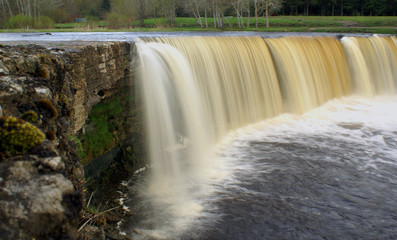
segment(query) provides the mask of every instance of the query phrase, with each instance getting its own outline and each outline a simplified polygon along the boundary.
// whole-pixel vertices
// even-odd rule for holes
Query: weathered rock
[[[8,69],[1,60],[0,63],[0,74],[9,74],[9,70]]]
[[[64,201],[68,196],[74,195],[74,189],[72,183],[60,173],[41,174],[34,158],[25,157],[22,161],[15,159],[11,159],[0,164],[0,239],[42,239],[71,237],[75,236],[74,228],[71,226],[68,212],[73,211]],[[55,167],[57,160],[50,161],[49,159],[42,160]]]
[[[52,95],[51,91],[48,87],[42,86],[38,86],[34,88],[36,92],[40,97],[48,99],[52,99]]]
[[[106,236],[111,239],[114,240],[124,240],[126,239],[125,236],[121,235],[116,232],[114,232],[108,231],[110,232],[106,232]]]
[[[110,223],[117,223],[123,220],[122,219],[122,218],[116,214],[111,212],[107,212],[106,214],[105,212],[105,217],[107,222]]]
[[[120,83],[129,71],[131,58],[130,53],[131,43],[122,42],[118,43],[91,43],[67,48],[50,48],[33,45],[19,46],[2,46],[0,57],[0,103],[2,115],[20,117],[27,112],[33,112],[37,117],[33,124],[43,132],[47,138],[42,145],[24,155],[18,155],[0,152],[0,239],[105,239],[105,232],[97,227],[87,226],[81,232],[77,233],[85,191],[84,171],[76,152],[76,146],[69,138],[78,132],[86,122],[88,115],[94,105],[117,93],[130,83]],[[120,130],[124,135],[117,136],[114,145],[119,145],[131,132]],[[125,169],[128,163],[121,161],[109,166],[118,166],[113,172]],[[124,155],[124,150],[119,149],[118,156]]]
[[[103,230],[95,226],[88,225],[84,227],[79,234],[79,239],[84,240],[105,240],[105,234]]]
[[[1,76],[0,79],[0,97],[9,97],[9,96],[22,94],[24,90],[23,88],[24,84],[24,81],[27,79],[24,77],[19,77],[5,76]]]
[[[60,156],[56,156],[58,157],[40,158],[40,160],[39,161],[41,165],[49,168],[54,171],[63,171],[65,168],[65,166]]]

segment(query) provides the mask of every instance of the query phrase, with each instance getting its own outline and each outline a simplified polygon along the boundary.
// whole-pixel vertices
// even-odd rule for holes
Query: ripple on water
[[[181,233],[176,233],[172,236],[181,239],[397,239],[397,148],[397,116],[392,110],[397,108],[397,98],[360,99],[351,97],[332,101],[319,108],[301,116],[290,115],[286,114],[233,132],[218,148],[218,156],[224,160],[228,175],[210,183],[213,188],[213,192],[201,199],[200,215]],[[131,220],[135,226],[143,219],[147,219],[147,209],[136,209],[138,217]]]

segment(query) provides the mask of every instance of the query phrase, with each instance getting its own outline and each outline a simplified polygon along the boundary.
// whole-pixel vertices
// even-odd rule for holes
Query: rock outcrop
[[[0,116],[11,116],[29,121],[47,137],[42,144],[26,152],[15,152],[1,151],[0,156],[0,239],[77,239],[77,230],[85,199],[84,195],[86,190],[83,167],[76,152],[76,142],[70,140],[82,129],[93,106],[124,87],[120,82],[130,70],[132,44],[124,42],[113,43],[86,43],[71,47],[70,44],[63,48],[60,43],[56,46],[21,45],[9,46],[0,45]]]

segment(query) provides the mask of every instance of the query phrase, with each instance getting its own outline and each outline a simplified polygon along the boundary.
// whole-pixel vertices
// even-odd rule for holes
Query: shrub
[[[35,19],[34,26],[34,28],[41,28],[39,29],[51,28],[53,27],[55,23],[54,20],[46,16],[42,16],[37,19]]]
[[[52,19],[46,16],[42,16],[38,18],[35,18],[31,16],[28,16],[20,14],[19,15],[13,16],[8,20],[6,25],[8,29],[9,28],[20,29],[31,28],[52,28],[55,23]]]
[[[43,133],[39,129],[33,125],[20,119],[13,117],[0,117],[0,140],[1,138],[0,146],[0,150],[9,152],[14,153],[25,153],[30,150],[34,147],[42,143],[45,137]]]
[[[113,12],[109,13],[108,13],[106,17],[106,23],[107,27],[111,28],[115,28],[130,27],[132,24],[132,20],[133,20],[130,16],[124,15],[123,15]]]
[[[73,18],[66,9],[56,8],[58,9],[54,9],[46,11],[45,10],[45,15],[49,17],[55,21],[55,22],[60,23],[68,23],[73,21],[74,20]]]
[[[7,25],[8,28],[23,28],[21,29],[28,28],[32,28],[33,26],[33,18],[31,17],[20,14],[19,15],[13,16],[8,20]]]

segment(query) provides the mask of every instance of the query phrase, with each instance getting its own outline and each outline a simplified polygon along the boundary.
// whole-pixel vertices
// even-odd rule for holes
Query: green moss
[[[95,220],[95,225],[100,226],[106,226],[106,217],[105,219],[104,214],[101,214],[97,215],[97,216]]]
[[[69,141],[73,142],[75,146],[76,152],[79,158],[80,159],[84,159],[85,155],[82,144],[79,138],[76,137],[71,135],[68,135],[68,137]]]
[[[123,111],[123,107],[121,103],[120,99],[115,99],[107,103],[102,103],[97,105],[93,107],[89,115],[88,122],[94,125],[94,128],[89,131],[84,135],[83,140],[84,147],[85,151],[85,156],[88,156],[90,158],[95,157],[105,152],[111,148],[114,140],[113,132],[120,129],[120,115]]]
[[[34,147],[42,143],[45,137],[43,133],[39,129],[33,125],[20,119],[13,117],[0,117],[0,140],[1,138],[0,149],[3,151],[7,151],[13,153],[25,153],[30,150]]]
[[[37,113],[33,112],[35,111],[30,110],[22,114],[21,118],[26,121],[33,123],[36,123],[38,121],[38,117]]]

